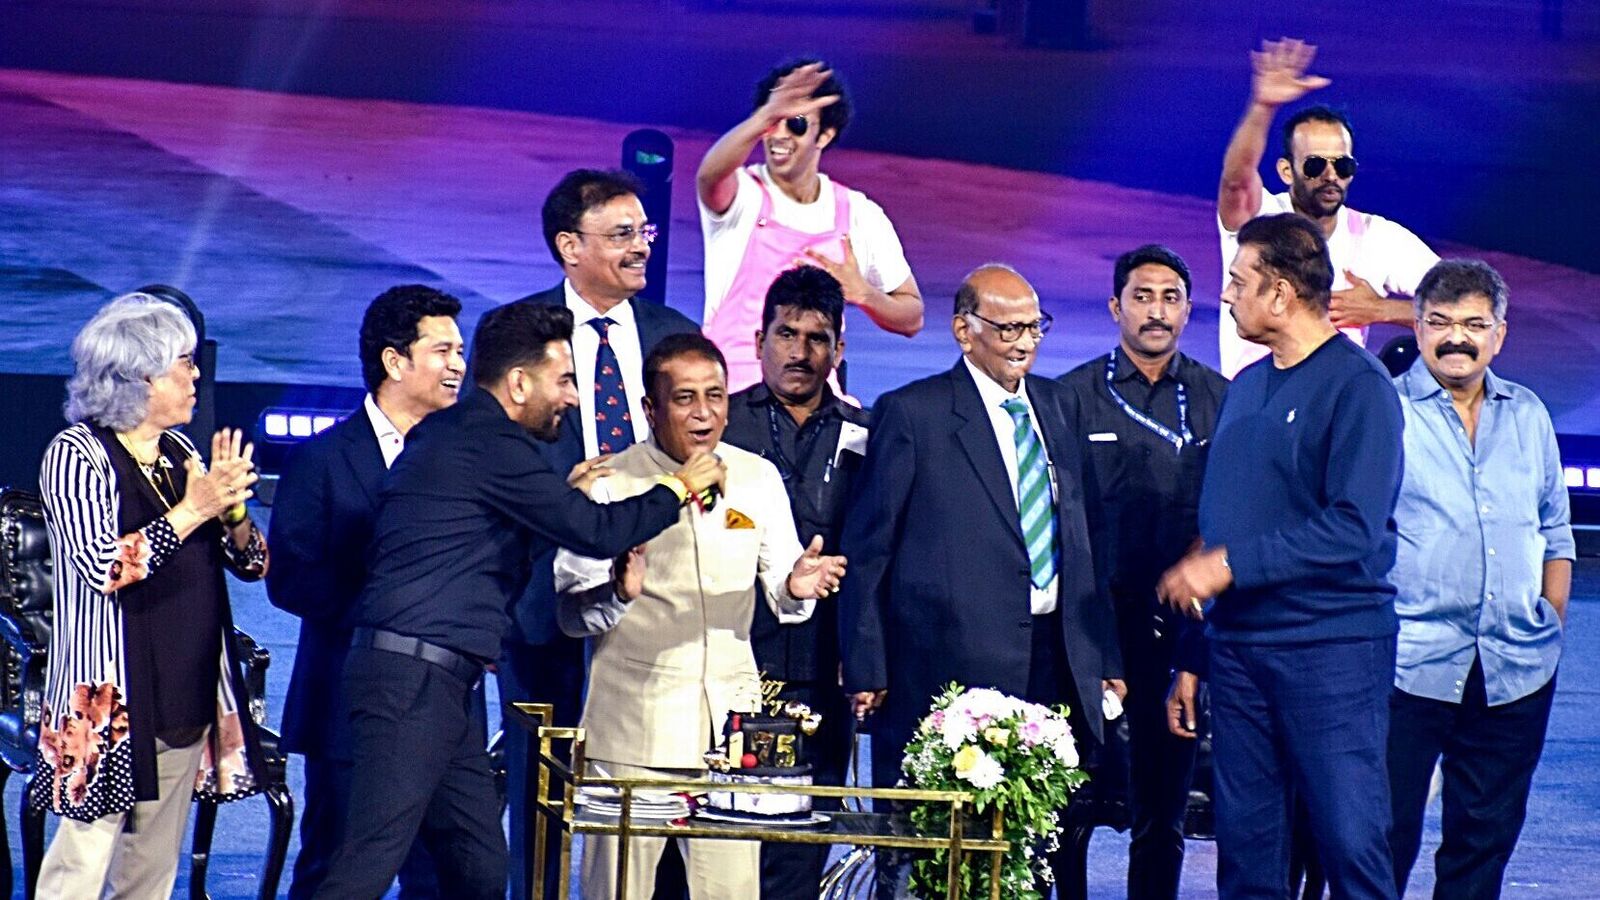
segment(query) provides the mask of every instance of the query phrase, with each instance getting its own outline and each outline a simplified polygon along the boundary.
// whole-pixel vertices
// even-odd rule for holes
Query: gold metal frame
[[[554,708],[546,703],[507,703],[507,716],[538,739],[537,776],[528,782],[537,793],[529,798],[528,857],[533,861],[527,889],[534,900],[544,900],[544,875],[549,849],[549,827],[560,830],[558,900],[566,900],[570,890],[572,840],[576,834],[613,835],[619,838],[616,900],[627,900],[626,869],[630,837],[698,838],[916,849],[948,849],[949,855],[948,900],[960,900],[959,862],[971,853],[989,854],[989,900],[1001,900],[1001,860],[1012,847],[1002,836],[1002,811],[993,812],[989,838],[969,835],[966,816],[972,797],[968,792],[823,786],[717,785],[718,792],[801,794],[814,797],[851,798],[949,803],[951,810],[949,832],[938,835],[875,833],[834,833],[785,828],[763,828],[758,825],[635,823],[632,814],[634,790],[705,792],[707,782],[585,777],[584,730],[549,726]],[[574,808],[578,788],[584,786],[613,787],[620,792],[621,815],[613,822],[580,821]],[[555,741],[571,741],[571,765],[554,755]],[[559,797],[551,792],[559,781]]]

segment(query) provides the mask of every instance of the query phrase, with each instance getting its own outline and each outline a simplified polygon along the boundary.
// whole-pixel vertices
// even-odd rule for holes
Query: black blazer
[[[366,578],[365,553],[373,528],[379,493],[386,471],[376,436],[365,409],[359,407],[343,421],[302,443],[290,455],[276,491],[270,525],[271,564],[265,581],[272,605],[302,618],[298,648],[283,711],[281,748],[286,751],[346,760],[352,744],[339,700],[342,666],[352,638],[349,615]]]
[[[522,599],[512,607],[513,626],[507,641],[531,644],[544,644],[564,639],[556,620],[556,601],[553,582],[554,551],[533,559],[531,579]],[[659,341],[671,334],[700,331],[698,325],[678,311],[663,304],[636,299],[632,303],[639,334],[642,354],[647,356]],[[579,409],[573,408],[565,414],[558,440],[551,444],[540,444],[541,451],[554,469],[563,476],[586,457]],[[530,295],[513,302],[566,306],[564,281],[547,290]],[[580,373],[578,377],[580,387],[589,386],[592,390],[592,373]]]
[[[881,397],[873,410],[874,425],[856,499],[845,519],[841,550],[851,563],[839,597],[844,681],[847,692],[888,688],[889,694],[875,725],[874,740],[895,763],[879,779],[891,784],[897,775],[899,754],[935,695],[951,680],[969,687],[988,686],[1019,697],[1027,692],[1031,653],[1030,566],[1004,462],[972,376],[959,360],[951,371],[920,380]],[[1058,481],[1059,605],[1067,658],[1092,731],[1101,737],[1101,679],[1121,676],[1121,663],[1110,600],[1097,589],[1087,531],[1078,442],[1064,416],[1065,390],[1055,381],[1031,375],[1025,380]]]

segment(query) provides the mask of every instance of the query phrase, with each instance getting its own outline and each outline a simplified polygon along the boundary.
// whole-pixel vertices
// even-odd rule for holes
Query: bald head
[[[1042,335],[1040,306],[1037,295],[1026,279],[1009,266],[995,263],[978,267],[965,278],[956,294],[952,332],[968,361],[1008,391],[1015,392],[1034,362]],[[1016,335],[1008,341],[1006,332]]]

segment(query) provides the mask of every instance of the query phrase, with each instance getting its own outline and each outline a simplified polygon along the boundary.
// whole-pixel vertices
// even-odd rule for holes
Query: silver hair
[[[1414,298],[1414,309],[1417,319],[1423,318],[1425,304],[1454,305],[1471,295],[1481,295],[1490,300],[1494,321],[1505,321],[1508,304],[1508,287],[1497,271],[1485,262],[1474,259],[1445,259],[1435,264],[1423,277],[1417,287]]]
[[[150,390],[148,380],[168,371],[179,357],[194,351],[197,339],[195,329],[184,312],[172,304],[143,293],[131,293],[117,297],[100,309],[75,337],[71,351],[76,370],[68,382],[64,412],[68,421],[75,423],[87,420],[117,431],[127,431],[145,419]]]

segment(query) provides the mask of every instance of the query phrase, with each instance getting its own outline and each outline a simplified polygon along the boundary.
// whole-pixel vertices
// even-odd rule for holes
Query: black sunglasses
[[[793,136],[798,137],[804,136],[807,132],[809,128],[809,121],[806,116],[796,115],[785,120],[785,125],[787,129]]]
[[[1356,172],[1358,167],[1357,160],[1352,156],[1342,156],[1331,159],[1319,156],[1309,156],[1302,162],[1302,173],[1307,178],[1318,178],[1323,174],[1330,162],[1337,177],[1341,179],[1351,178]]]

